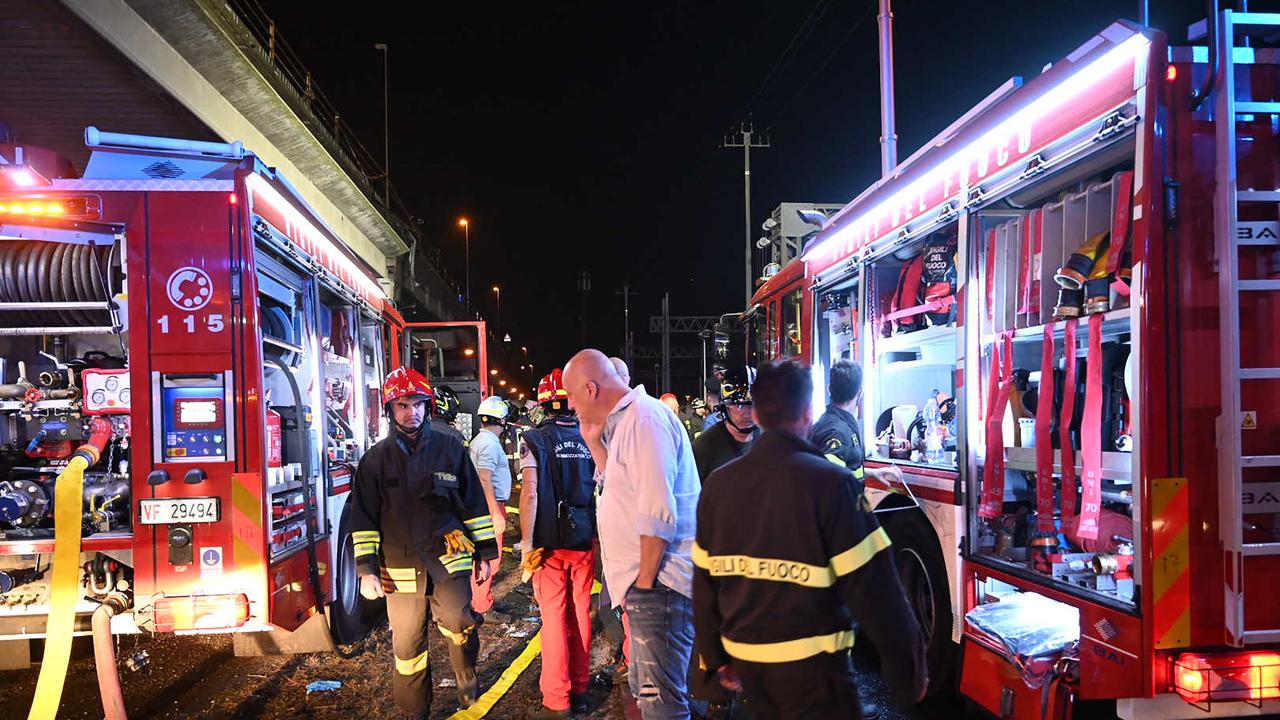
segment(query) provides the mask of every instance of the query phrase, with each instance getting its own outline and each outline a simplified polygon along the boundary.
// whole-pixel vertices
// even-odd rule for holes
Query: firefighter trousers
[[[733,660],[732,664],[742,683],[753,720],[828,720],[835,718],[854,720],[861,718],[861,707],[849,651],[824,653],[798,661],[777,663],[759,663]]]
[[[446,640],[450,660],[457,684],[458,702],[464,708],[474,703],[478,695],[476,664],[479,648],[478,624],[483,620],[470,607],[470,584],[468,576],[454,577],[439,583],[432,582],[426,572],[420,572],[416,582],[426,584],[427,593],[400,590],[387,593],[387,612],[391,629],[396,672],[393,683],[393,696],[398,707],[409,715],[430,712],[433,688],[428,657],[429,627],[433,619]],[[405,590],[404,584],[402,580],[398,585]]]
[[[540,680],[544,707],[555,710],[569,710],[571,694],[585,694],[589,688],[591,635],[591,590],[594,577],[594,552],[557,549],[549,554],[543,567],[533,575],[534,594],[542,617],[541,641],[543,657]]]

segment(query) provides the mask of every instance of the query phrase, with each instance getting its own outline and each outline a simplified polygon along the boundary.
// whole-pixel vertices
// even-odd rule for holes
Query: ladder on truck
[[[1238,211],[1242,204],[1266,204],[1280,210],[1280,190],[1238,190],[1237,181],[1238,124],[1242,115],[1280,116],[1280,102],[1260,102],[1237,96],[1236,64],[1253,63],[1255,50],[1247,46],[1249,37],[1280,31],[1280,14],[1223,11],[1216,18],[1218,29],[1213,38],[1219,68],[1213,111],[1216,140],[1215,192],[1213,201],[1215,248],[1218,269],[1221,357],[1221,415],[1218,422],[1219,530],[1224,552],[1225,572],[1225,643],[1236,646],[1280,641],[1280,628],[1247,628],[1245,620],[1245,561],[1248,557],[1280,555],[1280,542],[1244,543],[1243,473],[1246,468],[1280,468],[1280,454],[1250,455],[1243,454],[1241,397],[1243,381],[1280,381],[1280,367],[1241,367],[1240,299],[1242,293],[1280,291],[1280,280],[1241,280],[1239,248],[1261,241],[1241,240],[1238,235]],[[1207,35],[1208,18],[1204,27],[1193,26],[1192,41]],[[1237,39],[1245,40],[1246,46],[1237,46]]]

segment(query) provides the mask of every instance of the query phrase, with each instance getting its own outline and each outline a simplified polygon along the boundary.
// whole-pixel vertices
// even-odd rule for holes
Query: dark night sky
[[[628,3],[597,2],[428,4],[366,3],[339,13],[316,12],[314,4],[263,0],[283,35],[376,157],[382,150],[382,58],[374,42],[390,45],[392,179],[457,278],[463,275],[462,235],[453,223],[462,213],[472,218],[472,288],[484,311],[491,312],[494,282],[503,286],[503,325],[543,369],[560,363],[581,346],[576,272],[588,269],[594,279],[587,318],[587,341],[612,353],[621,347],[622,307],[614,292],[627,280],[640,294],[631,304],[638,345],[659,345],[643,331],[668,290],[673,315],[714,315],[742,309],[742,152],[718,148],[724,133],[751,111],[758,128],[769,127],[773,147],[752,153],[754,226],[781,201],[846,202],[877,178],[879,122],[875,0]],[[899,157],[906,156],[1012,75],[1031,77],[1117,18],[1135,16],[1135,0],[1017,1],[900,0],[894,4]],[[1176,0],[1153,0],[1152,21],[1180,44],[1199,3]],[[812,10],[818,20],[763,88],[761,84]]]

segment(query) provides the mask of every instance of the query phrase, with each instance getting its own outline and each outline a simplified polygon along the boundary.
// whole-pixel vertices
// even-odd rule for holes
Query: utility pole
[[[882,178],[888,178],[897,165],[897,141],[895,116],[893,60],[892,13],[890,0],[879,0],[879,13],[878,18],[879,34],[881,108],[882,132],[881,131]]]
[[[704,397],[706,392],[707,364],[707,341],[712,335],[712,331],[708,330],[704,330],[698,333],[701,343],[701,372],[699,380],[699,384],[698,397]]]
[[[751,122],[748,118],[741,124],[736,137],[726,137],[722,144],[723,148],[742,148],[744,152],[744,197],[745,267],[744,271],[745,281],[745,298],[744,307],[749,306],[753,292],[752,251],[753,247],[751,213],[751,198],[750,153],[752,148],[766,148],[771,146],[767,135],[758,140]]]
[[[389,143],[389,49],[386,43],[375,43],[375,49],[382,51],[384,63],[384,179],[384,204],[390,209],[390,201],[389,197],[390,189]]]
[[[579,319],[580,341],[584,348],[586,345],[588,318],[588,304],[591,288],[591,275],[589,271],[579,271],[578,276],[578,289],[580,293],[580,312]]]
[[[663,357],[662,358],[662,377],[661,392],[671,392],[670,368],[671,368],[670,334],[669,293],[664,293],[662,304],[663,327],[662,342]]]
[[[624,284],[623,289],[619,291],[615,290],[615,294],[622,295],[624,299],[624,326],[623,349],[623,358],[629,369],[632,368],[633,355],[633,346],[632,335],[629,323],[629,297],[639,294],[631,290],[628,284]]]

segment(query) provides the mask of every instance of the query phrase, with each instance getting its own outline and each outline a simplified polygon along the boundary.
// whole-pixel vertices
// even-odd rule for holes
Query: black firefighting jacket
[[[476,554],[485,561],[499,556],[492,519],[476,472],[459,438],[433,430],[427,425],[416,443],[395,431],[365,452],[357,467],[351,501],[351,517],[355,555],[360,574],[378,573],[381,565],[383,580],[406,585],[421,572],[427,572],[434,581],[443,581],[450,576],[471,571],[473,563],[472,555],[446,555],[443,537],[452,530],[463,529],[476,545]]]
[[[814,445],[788,432],[765,431],[747,454],[711,473],[704,483],[698,507],[694,579],[695,643],[700,667],[714,669],[731,662],[776,663],[797,661],[826,652],[841,652],[853,646],[852,621],[856,619],[881,654],[882,674],[901,699],[909,701],[917,682],[926,674],[923,636],[914,614],[910,611],[891,556],[889,538],[854,490],[849,471],[829,462]]]
[[[713,471],[728,462],[746,453],[760,434],[758,429],[754,430],[749,440],[745,443],[739,443],[730,433],[726,425],[726,421],[722,419],[708,430],[701,432],[691,445],[700,479],[705,479]]]
[[[851,471],[860,490],[864,482],[864,454],[858,421],[852,414],[831,404],[814,425],[810,434],[810,440],[824,455],[830,461]]]

